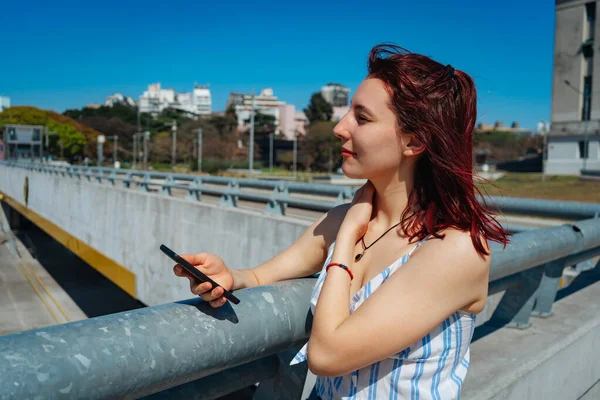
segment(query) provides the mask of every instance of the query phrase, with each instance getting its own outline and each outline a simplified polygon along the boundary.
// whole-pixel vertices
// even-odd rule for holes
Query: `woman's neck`
[[[373,203],[373,211],[371,224],[376,230],[386,229],[400,222],[404,209],[408,203],[408,199],[413,185],[412,180],[400,179],[397,175],[393,179],[385,181],[379,180],[371,180],[375,188],[375,193]]]

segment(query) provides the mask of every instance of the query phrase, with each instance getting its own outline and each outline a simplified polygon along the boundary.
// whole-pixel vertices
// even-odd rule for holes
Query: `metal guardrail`
[[[137,398],[155,393],[151,398],[188,398],[194,393],[197,398],[216,398],[256,382],[270,389],[269,381],[286,382],[288,398],[299,398],[307,366],[288,367],[293,352],[281,352],[300,345],[307,339],[310,329],[309,299],[314,283],[314,277],[287,281],[239,291],[240,305],[214,309],[198,298],[190,300],[99,317],[0,337],[0,398],[13,399],[32,398],[41,394],[52,398],[67,397],[71,399]],[[559,285],[560,272],[572,261],[600,255],[600,219],[589,219],[575,223],[516,234],[506,249],[492,244],[492,261],[490,279],[490,294],[506,289],[506,294],[489,323],[524,328],[530,325],[530,315],[549,316]],[[298,374],[295,379],[286,379],[292,373]]]
[[[288,207],[324,212],[335,206],[351,200],[358,187],[255,179],[248,179],[160,172],[116,169],[104,167],[62,166],[55,166],[42,163],[20,162],[9,162],[3,161],[0,165],[27,169],[50,174],[54,174],[112,185],[120,184],[125,187],[149,192],[154,186],[161,194],[172,195],[172,189],[186,190],[188,199],[201,200],[203,195],[218,196],[222,206],[237,207],[240,200],[266,204],[264,213],[279,216],[285,215]],[[525,215],[576,220],[595,217],[600,214],[600,204],[594,203],[558,201],[491,196],[477,198],[492,209],[508,214]],[[293,194],[313,195],[333,199],[326,201],[298,197]],[[252,189],[271,190],[269,194],[244,191],[244,189]],[[522,231],[526,227],[511,227],[515,231]]]

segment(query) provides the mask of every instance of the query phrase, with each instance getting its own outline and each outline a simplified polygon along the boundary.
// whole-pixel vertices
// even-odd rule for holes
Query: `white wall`
[[[286,248],[306,229],[309,224],[276,217],[267,216],[254,212],[228,208],[182,199],[170,197],[53,175],[0,166],[0,190],[24,205],[23,186],[25,177],[29,177],[29,208],[134,273],[136,277],[136,288],[137,298],[148,305],[154,305],[190,298],[189,283],[185,280],[176,278],[172,272],[173,262],[158,249],[162,243],[179,253],[198,252],[210,252],[220,255],[231,268],[249,268],[266,261]]]

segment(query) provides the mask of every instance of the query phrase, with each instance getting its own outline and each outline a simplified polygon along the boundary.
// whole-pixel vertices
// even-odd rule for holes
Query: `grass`
[[[490,183],[479,184],[477,185],[482,192],[491,195],[500,195],[510,197],[516,197],[535,198],[553,200],[578,201],[596,203],[600,203],[600,181],[581,180],[576,176],[546,176],[545,181],[542,181],[542,174],[538,173],[507,173],[503,177]]]

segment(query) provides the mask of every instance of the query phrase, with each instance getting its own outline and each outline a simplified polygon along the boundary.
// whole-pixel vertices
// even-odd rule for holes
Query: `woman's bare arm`
[[[310,276],[320,271],[327,254],[328,248],[335,238],[340,225],[348,209],[348,205],[341,205],[332,209],[309,227],[291,246],[268,261],[252,269],[245,269],[231,270],[234,280],[233,290],[266,285],[281,281]]]

